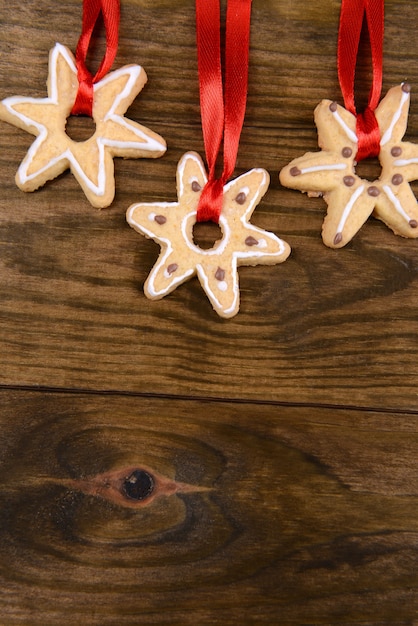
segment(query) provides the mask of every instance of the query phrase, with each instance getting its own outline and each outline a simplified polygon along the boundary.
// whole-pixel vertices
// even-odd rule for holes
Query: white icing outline
[[[404,159],[399,159],[394,161],[394,165],[400,167],[418,163],[418,158],[414,157],[416,158]]]
[[[406,213],[401,204],[399,200],[393,192],[390,186],[388,185],[384,185],[383,188],[384,191],[389,200],[391,201],[396,211],[409,223],[411,219],[411,217]]]
[[[332,114],[347,136],[353,143],[358,143],[358,139],[357,136],[354,131],[352,131],[346,123],[341,117],[337,109],[336,111],[331,111]]]
[[[134,225],[135,229],[140,231],[145,237],[152,239],[166,247],[165,253],[161,257],[154,267],[149,275],[147,283],[147,290],[153,298],[165,295],[169,291],[171,287],[175,286],[193,274],[195,270],[189,270],[183,275],[174,276],[169,286],[159,291],[155,289],[154,284],[155,278],[157,273],[163,265],[165,265],[167,259],[173,251],[170,239],[156,235],[153,231],[148,229],[134,219],[133,214],[138,207],[151,207],[155,208],[156,203],[138,203],[131,206],[127,212],[127,220],[129,224]],[[179,203],[158,203],[158,206],[165,208],[175,208]]]
[[[166,265],[166,260],[173,251],[170,240],[161,238],[160,241],[167,244],[167,250],[160,260],[160,262],[155,265],[148,278],[147,283],[147,291],[154,297],[162,297],[175,288],[179,284],[183,282],[195,273],[195,269],[187,269],[184,274],[178,275],[174,275],[177,273],[173,273],[173,277],[167,287],[159,291],[155,290],[155,283],[156,275],[162,266]]]
[[[123,67],[111,73],[94,85],[94,93],[105,85],[123,75],[130,75],[124,88],[116,97],[108,112],[104,117],[104,121],[110,120],[117,124],[130,130],[146,142],[128,142],[112,140],[105,137],[99,137],[95,139],[98,150],[99,160],[97,175],[98,181],[97,185],[89,178],[70,148],[53,158],[44,166],[32,174],[27,173],[41,145],[48,135],[48,128],[14,109],[14,104],[51,104],[58,105],[58,87],[57,66],[59,54],[63,57],[73,74],[77,77],[77,70],[73,58],[65,47],[57,42],[51,52],[49,61],[50,95],[46,98],[32,98],[15,96],[2,100],[10,114],[19,119],[27,126],[34,126],[37,130],[37,137],[30,147],[17,172],[18,179],[22,185],[34,179],[55,166],[59,162],[64,161],[63,171],[69,166],[75,171],[82,182],[93,194],[99,197],[106,193],[105,147],[136,149],[165,151],[165,146],[156,140],[149,137],[139,129],[131,126],[125,118],[114,112],[122,99],[129,95],[138,77],[143,70],[141,66],[137,65]],[[65,127],[60,132],[74,144],[83,142],[75,142],[66,134]]]
[[[209,286],[209,279],[204,267],[200,263],[195,266],[202,285],[211,302],[215,303],[217,308],[227,314],[232,312],[236,307],[237,302],[239,298],[238,277],[237,264],[234,255],[232,255],[232,270],[231,274],[232,282],[232,292],[233,298],[231,306],[227,308],[224,308]],[[224,291],[221,288],[220,291]]]
[[[342,170],[347,168],[349,164],[343,163],[336,163],[338,164],[323,165],[313,166],[301,169],[300,171],[301,175],[303,174],[320,171]]]
[[[244,252],[235,251],[234,255],[237,255],[237,259],[243,259],[251,257],[274,256],[279,256],[284,252],[285,248],[284,241],[279,238],[273,233],[259,228],[248,222],[254,209],[258,195],[253,196],[245,212],[241,215],[240,220],[246,230],[249,230],[252,235],[255,231],[262,239],[267,235],[267,239],[271,238],[274,241],[279,245],[280,251],[277,253],[271,252],[273,253],[251,250]],[[267,177],[266,172],[261,169],[250,170],[263,174],[263,179],[260,187],[266,183]],[[232,181],[225,186],[224,191],[225,192],[235,181]]]
[[[93,85],[94,94],[102,88],[102,87],[124,75],[128,74],[129,78],[124,88],[116,97],[111,107],[104,118],[105,122],[110,120],[123,127],[136,135],[144,141],[136,142],[118,141],[105,138],[102,138],[104,145],[111,147],[135,149],[137,148],[147,150],[165,150],[165,146],[156,140],[147,136],[143,131],[131,125],[127,119],[122,115],[115,113],[121,101],[129,95],[134,87],[137,80],[144,70],[140,65],[132,65],[123,67],[108,74],[100,81]]]
[[[351,196],[349,201],[344,208],[336,233],[342,233],[345,226],[346,222],[355,203],[365,189],[365,185],[360,185],[356,190]]]
[[[188,239],[186,234],[187,230],[187,224],[192,216],[194,219],[193,227],[196,222],[196,218],[197,212],[194,210],[186,215],[182,220],[180,226],[184,241],[189,249],[202,256],[206,256],[221,255],[225,250],[230,241],[231,231],[227,220],[222,214],[219,218],[219,223],[221,227],[222,235],[222,239],[219,240],[215,246],[209,249],[203,249],[198,246]]]
[[[363,206],[357,206],[358,210],[363,213],[370,207],[376,217],[380,219],[398,235],[399,216],[409,222],[415,222],[414,212],[416,204],[410,182],[418,169],[418,157],[414,151],[398,136],[406,125],[405,121],[408,111],[404,110],[408,105],[411,95],[405,88],[405,83],[401,83],[401,90],[398,85],[389,90],[377,109],[377,117],[380,124],[380,140],[378,157],[382,170],[379,178],[373,181],[361,178],[356,171],[355,152],[347,156],[347,161],[353,168],[354,184],[342,196],[337,194],[341,191],[339,177],[335,177],[324,195],[324,199],[327,205],[327,214],[323,226],[323,239],[326,246],[335,247],[339,242],[334,239],[334,245],[328,241],[328,226],[331,221],[331,230],[338,221],[338,226],[335,232],[342,235],[353,207],[363,193],[369,192],[363,199]],[[289,179],[289,173],[293,166],[301,174],[313,172],[311,178],[302,191],[323,189],[323,177],[321,161],[330,160],[330,155],[337,163],[344,152],[345,140],[340,131],[339,125],[347,132],[347,126],[336,111],[345,111],[344,107],[335,106],[328,100],[322,102],[315,119],[319,137],[319,153],[306,152],[303,156],[295,159],[279,172],[282,184],[293,189],[300,189],[302,183],[298,182],[298,176]],[[397,186],[392,181],[394,172],[411,165],[411,170]],[[329,147],[325,151],[321,141],[321,129],[326,125],[331,134]],[[413,154],[412,158],[400,158],[390,154],[390,146],[399,141],[400,157],[407,157]],[[365,222],[358,225],[353,223],[349,226],[352,232],[350,240]],[[377,187],[377,195],[373,195],[371,183]],[[347,113],[347,121],[355,120]],[[403,229],[406,237],[414,237]],[[403,202],[411,215],[403,208]],[[400,150],[406,150],[404,155]],[[332,120],[329,111],[333,115]]]
[[[186,165],[189,160],[193,160],[198,167],[203,179],[205,185],[207,182],[207,176],[205,171],[203,170],[202,165],[200,158],[196,155],[192,153],[186,153],[181,159],[178,166],[179,190],[179,197],[183,196],[185,189],[184,172]],[[197,178],[190,179],[199,182]]]
[[[402,109],[405,103],[409,98],[410,94],[402,90],[402,95],[400,103],[392,118],[391,122],[381,139],[380,144],[381,147],[385,145],[386,143],[390,141],[394,128],[396,124],[399,120],[401,115]]]
[[[239,280],[237,268],[240,259],[257,258],[269,256],[281,257],[286,248],[285,242],[272,233],[256,227],[248,222],[256,203],[259,199],[259,194],[255,193],[240,218],[244,231],[248,231],[248,235],[259,236],[259,247],[263,248],[268,246],[268,239],[279,247],[279,252],[265,252],[261,250],[254,250],[255,246],[247,251],[240,251],[232,250],[228,252],[228,261],[230,258],[232,304],[226,309],[221,303],[210,285],[210,275],[205,268],[205,263],[199,261],[199,257],[221,257],[231,243],[231,229],[227,218],[221,214],[219,221],[223,235],[217,246],[208,250],[203,250],[190,241],[187,236],[189,219],[196,221],[197,210],[191,211],[184,216],[181,221],[180,230],[185,246],[182,250],[189,249],[192,253],[191,268],[181,275],[177,276],[170,281],[169,285],[158,291],[155,287],[155,279],[157,274],[166,263],[173,250],[172,242],[167,238],[159,236],[134,220],[133,214],[137,207],[141,207],[147,216],[146,211],[151,209],[154,213],[158,207],[173,209],[173,216],[184,191],[184,172],[187,161],[192,158],[197,165],[206,183],[206,177],[200,159],[194,154],[186,153],[179,162],[178,170],[179,190],[179,201],[172,203],[138,203],[131,206],[127,212],[127,221],[137,230],[166,248],[150,273],[146,285],[146,291],[154,298],[162,297],[170,292],[178,285],[196,273],[207,296],[217,310],[226,315],[233,313],[239,300]],[[228,290],[228,284],[225,280],[214,283],[222,293]],[[266,183],[267,173],[261,169],[257,169],[250,172],[262,173],[263,177],[260,188]],[[228,192],[232,186],[236,185],[238,178],[227,183],[224,187],[224,194]]]

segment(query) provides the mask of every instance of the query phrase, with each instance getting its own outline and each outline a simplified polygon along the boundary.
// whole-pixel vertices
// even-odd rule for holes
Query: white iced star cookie
[[[158,243],[161,247],[160,255],[144,286],[145,295],[151,299],[160,299],[172,291],[178,286],[196,274],[214,309],[223,318],[233,317],[239,310],[239,288],[237,267],[241,265],[274,264],[282,262],[288,257],[290,250],[288,244],[272,234],[249,223],[253,211],[267,190],[269,183],[269,175],[264,169],[253,169],[225,185],[222,211],[219,222],[222,236],[211,249],[201,249],[193,240],[193,228],[196,222],[197,208],[202,189],[208,180],[200,155],[190,152],[182,156],[177,169],[177,185],[178,201],[169,203],[162,202],[133,204],[127,211],[127,221],[135,230]]]
[[[119,156],[132,158],[161,156],[166,151],[166,144],[160,136],[141,125],[124,117],[125,112],[148,79],[143,68],[137,65],[128,65],[109,73],[94,85],[93,106],[92,116],[96,126],[94,134],[88,140],[80,142],[74,141],[66,134],[66,124],[74,103],[78,89],[77,71],[74,58],[69,49],[57,43],[49,54],[48,98],[35,98],[15,96],[4,99],[0,104],[0,119],[25,130],[37,137],[29,149],[16,174],[16,184],[24,191],[33,191],[70,168],[91,204],[99,209],[109,206],[113,200],[115,190],[113,157]]]
[[[380,152],[378,156],[382,170],[379,178],[371,182],[360,178],[355,171],[355,157],[357,152],[356,117],[341,106],[328,100],[322,101],[315,110],[315,121],[318,131],[318,142],[321,152],[308,152],[303,156],[295,159],[280,171],[280,181],[285,186],[305,192],[312,196],[323,195],[328,207],[322,230],[323,241],[328,247],[339,248],[348,243],[372,213],[397,234],[409,238],[418,238],[418,204],[408,182],[418,179],[418,145],[402,141],[407,125],[410,97],[410,87],[406,83],[389,90],[375,111],[380,133]]]

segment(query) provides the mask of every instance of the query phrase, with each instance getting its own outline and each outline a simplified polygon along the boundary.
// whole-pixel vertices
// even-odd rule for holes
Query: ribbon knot
[[[356,127],[356,132],[358,139],[358,149],[356,157],[356,161],[359,162],[365,158],[378,156],[380,149],[380,131],[374,111],[368,106],[362,113],[357,114]]]

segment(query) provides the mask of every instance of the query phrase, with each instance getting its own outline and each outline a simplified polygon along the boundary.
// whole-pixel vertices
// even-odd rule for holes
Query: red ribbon
[[[79,87],[75,102],[71,111],[72,115],[83,115],[92,116],[93,100],[93,85],[104,77],[111,67],[114,61],[117,52],[120,15],[120,0],[84,0],[83,7],[82,32],[77,45],[76,54],[76,63],[78,75]],[[106,33],[106,52],[94,77],[90,72],[85,64],[93,32],[100,15],[102,12]]]
[[[240,136],[244,120],[247,96],[251,0],[229,0],[227,5],[225,55],[225,88],[223,90],[220,36],[220,0],[196,0],[196,25],[201,114],[205,153],[209,171],[208,180],[201,194],[197,212],[197,222],[211,221],[218,223],[222,208],[223,186],[235,169]],[[216,178],[216,164],[223,139],[223,170],[220,178]]]
[[[338,75],[346,109],[357,116],[357,125],[356,132],[358,139],[358,149],[356,160],[360,162],[363,158],[378,156],[380,149],[380,132],[374,112],[379,102],[382,84],[383,45],[384,23],[384,0],[342,0],[340,18],[338,44]],[[354,99],[354,86],[355,72],[362,27],[364,19],[366,19],[371,51],[373,79],[367,106],[364,112],[357,114]]]

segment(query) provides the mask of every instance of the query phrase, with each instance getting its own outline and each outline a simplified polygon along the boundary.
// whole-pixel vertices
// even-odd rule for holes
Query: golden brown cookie
[[[86,141],[78,142],[71,139],[66,132],[67,119],[70,115],[78,89],[77,71],[74,58],[69,49],[57,43],[49,55],[48,98],[13,97],[7,98],[0,103],[0,119],[21,128],[37,137],[29,149],[16,174],[16,184],[24,191],[33,191],[70,168],[92,205],[99,208],[109,206],[113,200],[115,190],[113,157],[119,156],[132,158],[161,156],[166,151],[166,144],[160,136],[123,115],[148,79],[143,68],[137,65],[128,65],[108,74],[94,85],[93,106],[93,119],[96,125],[95,133]]]
[[[196,222],[197,209],[200,196],[207,179],[202,160],[198,154],[190,152],[182,156],[177,169],[177,183],[178,201],[170,203],[159,202],[134,204],[127,210],[127,221],[135,230],[158,243],[161,247],[160,255],[144,286],[145,295],[151,299],[160,299],[172,291],[178,286],[196,274],[214,309],[221,317],[230,318],[238,312],[239,304],[238,265],[276,264],[284,261],[290,253],[289,245],[273,234],[248,223],[253,211],[267,190],[269,183],[269,175],[264,169],[253,169],[225,185],[222,211],[219,224],[223,235],[210,250],[202,249],[193,240],[193,227]]]
[[[418,205],[409,182],[418,179],[418,145],[402,141],[407,125],[410,97],[410,87],[406,83],[391,89],[380,103],[375,112],[380,132],[380,152],[378,156],[382,170],[378,180],[368,181],[357,176],[355,158],[357,151],[356,117],[339,105],[328,100],[322,101],[315,110],[315,121],[318,131],[318,142],[321,152],[309,153],[295,159],[280,171],[280,181],[284,186],[299,190],[313,196],[323,195],[328,207],[322,230],[323,241],[328,246],[334,248],[342,247],[350,241],[371,214],[386,223],[396,234],[411,238],[418,238]]]

